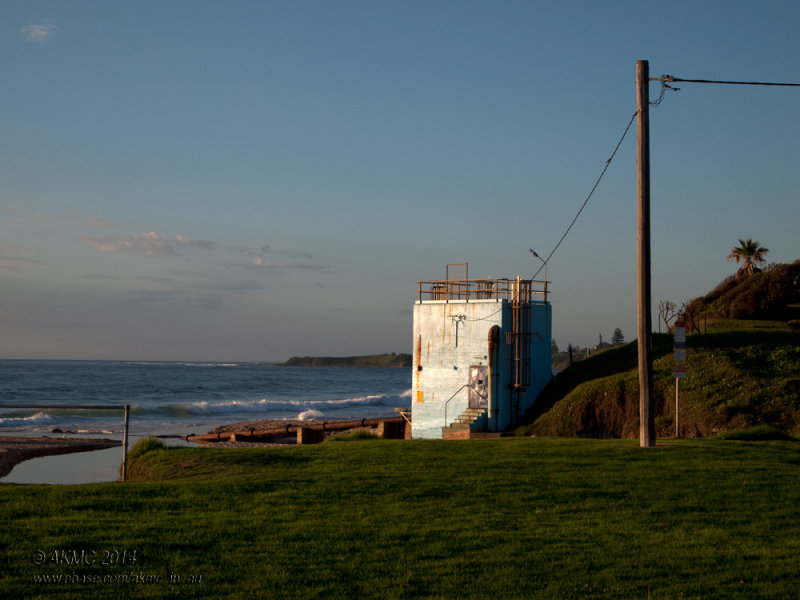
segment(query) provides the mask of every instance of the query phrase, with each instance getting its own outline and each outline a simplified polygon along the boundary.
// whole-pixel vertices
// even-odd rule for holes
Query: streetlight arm
[[[547,300],[547,284],[548,278],[547,274],[548,266],[547,262],[538,255],[533,249],[529,249],[530,254],[541,261],[545,269],[545,290],[544,297],[545,303]]]

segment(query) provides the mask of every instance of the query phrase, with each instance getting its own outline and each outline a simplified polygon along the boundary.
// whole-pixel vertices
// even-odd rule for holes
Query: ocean
[[[84,435],[116,437],[122,433],[123,414],[122,410],[65,410],[35,407],[39,405],[131,405],[129,435],[184,435],[205,433],[219,425],[262,419],[348,419],[396,416],[394,408],[409,408],[411,400],[411,369],[283,367],[241,362],[221,363],[182,362],[0,360],[0,435],[29,435],[51,433],[55,430]],[[2,404],[31,404],[31,409],[4,409]]]

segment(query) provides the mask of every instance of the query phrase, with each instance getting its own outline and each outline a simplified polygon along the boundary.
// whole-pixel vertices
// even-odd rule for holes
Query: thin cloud
[[[273,253],[270,245],[266,244],[260,247],[258,251],[245,247],[238,246],[234,247],[228,247],[228,249],[236,251],[245,256],[250,260],[250,264],[230,264],[226,266],[241,268],[246,270],[259,271],[316,271],[327,272],[329,268],[311,264],[313,257],[310,253],[304,252],[292,252],[288,260],[281,260],[267,257]]]
[[[39,221],[48,222],[60,223],[69,221],[69,219],[62,214],[58,213],[44,213],[40,211],[36,211],[33,215],[34,218]]]
[[[93,216],[89,216],[81,218],[72,217],[59,213],[44,213],[40,211],[36,211],[33,215],[34,219],[46,223],[51,223],[57,225],[65,224],[66,225],[78,224],[100,228],[113,228],[114,224],[109,221]]]
[[[169,239],[155,232],[149,232],[133,236],[125,235],[92,236],[83,234],[78,238],[85,244],[100,252],[115,252],[136,254],[141,256],[154,257],[174,256],[178,254],[173,245]]]
[[[125,300],[126,305],[152,306],[159,310],[192,309],[217,310],[224,306],[223,299],[217,294],[209,294],[197,293],[188,289],[163,289],[159,290],[139,290]]]
[[[313,271],[327,271],[326,267],[295,261],[273,261],[268,259],[262,255],[258,254],[254,254],[252,258],[252,264],[248,265],[243,265],[243,268],[267,271],[286,271],[290,270]]]
[[[5,272],[16,272],[22,270],[27,267],[33,265],[40,265],[44,264],[42,261],[25,256],[4,254],[0,254],[0,273]]]
[[[55,24],[51,22],[47,22],[43,23],[34,23],[26,25],[21,28],[21,32],[27,41],[40,44],[46,44],[54,34],[57,28]]]
[[[112,228],[115,226],[110,222],[105,220],[94,216],[90,216],[82,219],[81,222],[86,225],[94,227],[107,228]]]
[[[218,247],[214,242],[206,240],[193,240],[182,235],[177,235],[174,240],[156,232],[149,232],[136,235],[115,234],[103,236],[95,236],[83,234],[79,236],[80,241],[100,252],[112,252],[127,253],[150,257],[165,257],[179,255],[176,246],[200,248],[207,250],[214,250]]]
[[[218,246],[214,242],[206,240],[193,240],[181,235],[177,235],[176,239],[178,243],[184,246],[193,247],[209,250],[216,250]]]

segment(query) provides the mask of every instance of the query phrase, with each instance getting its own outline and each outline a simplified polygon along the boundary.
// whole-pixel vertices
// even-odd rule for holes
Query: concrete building
[[[412,438],[467,438],[503,431],[516,421],[533,405],[538,394],[551,378],[551,307],[547,297],[547,282],[522,279],[451,279],[449,272],[446,280],[420,282],[413,318]]]

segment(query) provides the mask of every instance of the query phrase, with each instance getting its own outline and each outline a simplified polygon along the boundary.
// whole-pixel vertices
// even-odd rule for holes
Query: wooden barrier
[[[297,444],[301,445],[304,444],[312,444],[321,443],[325,437],[325,431],[320,429],[315,429],[304,427],[299,427],[297,430]]]

